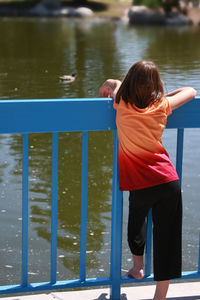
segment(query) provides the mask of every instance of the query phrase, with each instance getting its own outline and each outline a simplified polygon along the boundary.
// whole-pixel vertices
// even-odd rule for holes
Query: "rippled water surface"
[[[32,99],[53,98],[98,97],[98,87],[107,78],[117,78],[122,79],[132,63],[143,58],[155,61],[161,72],[167,91],[181,86],[190,85],[200,91],[200,29],[192,27],[129,27],[122,23],[96,19],[87,21],[68,19],[0,19],[0,99]],[[89,164],[87,262],[87,276],[109,276],[110,236],[112,156],[112,132],[94,132],[89,134]],[[79,278],[80,191],[81,133],[61,133],[59,137],[58,235],[58,280]],[[29,278],[30,282],[48,281],[50,268],[51,158],[51,134],[31,134],[29,138],[29,210],[30,214],[29,245]],[[0,284],[20,283],[21,245],[21,218],[22,142],[22,135],[0,135],[0,220],[1,224],[0,239]],[[185,139],[183,177],[184,219],[183,242],[184,249],[183,262],[184,270],[190,270],[197,267],[199,225],[199,195],[200,167],[199,162],[200,130],[186,130]],[[127,208],[127,192],[124,196],[123,258],[122,267],[126,271],[131,265],[131,257],[126,240]],[[174,162],[175,155],[176,130],[166,130],[163,141]],[[76,80],[70,84],[59,81],[59,76],[76,72]]]

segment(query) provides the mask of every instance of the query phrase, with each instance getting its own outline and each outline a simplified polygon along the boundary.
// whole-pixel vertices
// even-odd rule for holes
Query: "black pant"
[[[146,219],[149,211],[152,207],[153,227],[153,252],[154,280],[158,281],[171,279],[181,277],[182,245],[182,203],[181,190],[179,181],[173,181],[171,182],[140,190],[130,191],[129,202],[128,238],[128,241],[131,252],[135,255],[144,255],[144,250],[146,238]]]

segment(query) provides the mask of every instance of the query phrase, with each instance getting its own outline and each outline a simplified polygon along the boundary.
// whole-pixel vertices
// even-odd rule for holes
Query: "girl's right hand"
[[[107,79],[100,88],[99,91],[99,95],[102,97],[110,97],[114,98],[121,84],[121,81],[113,79]]]

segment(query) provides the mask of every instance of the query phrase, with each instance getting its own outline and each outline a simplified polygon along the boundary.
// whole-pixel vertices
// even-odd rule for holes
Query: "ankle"
[[[165,280],[167,281],[158,281],[156,287],[155,294],[153,300],[166,300],[166,297],[169,285],[169,280]]]
[[[144,268],[143,257],[144,256],[138,256],[133,254],[132,257],[133,255],[133,260],[134,268],[138,269],[139,270]]]

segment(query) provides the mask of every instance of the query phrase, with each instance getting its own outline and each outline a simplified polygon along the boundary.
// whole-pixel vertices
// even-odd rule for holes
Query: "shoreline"
[[[61,2],[59,9],[47,9],[48,13],[44,14],[45,13],[37,14],[31,13],[31,10],[35,8],[41,2],[13,2],[9,3],[5,2],[0,2],[0,17],[31,17],[35,16],[40,17],[73,17],[73,15],[62,14],[62,11],[73,9],[85,8],[91,10],[93,14],[91,17],[96,17],[112,19],[119,19],[123,18],[126,12],[131,5],[130,2],[123,3],[113,2],[108,2],[102,1],[98,2],[94,1],[87,1],[87,0],[83,3],[79,2],[74,3],[73,1]],[[81,16],[86,18],[87,16]]]
[[[63,1],[58,9],[47,9],[44,7],[43,12],[39,13],[35,13],[31,11],[38,5],[41,5],[40,2],[19,2],[0,2],[0,18],[5,17],[68,17],[66,18],[74,17],[85,18],[89,17],[93,17],[104,18],[114,20],[118,20],[122,19],[127,16],[127,12],[132,6],[130,1],[124,2],[108,2],[100,0],[99,2],[95,1],[87,1],[87,0],[83,3],[70,1],[66,2]],[[185,16],[189,19],[192,26],[200,26],[200,8],[186,8]],[[81,14],[75,12],[80,9],[86,10]]]

